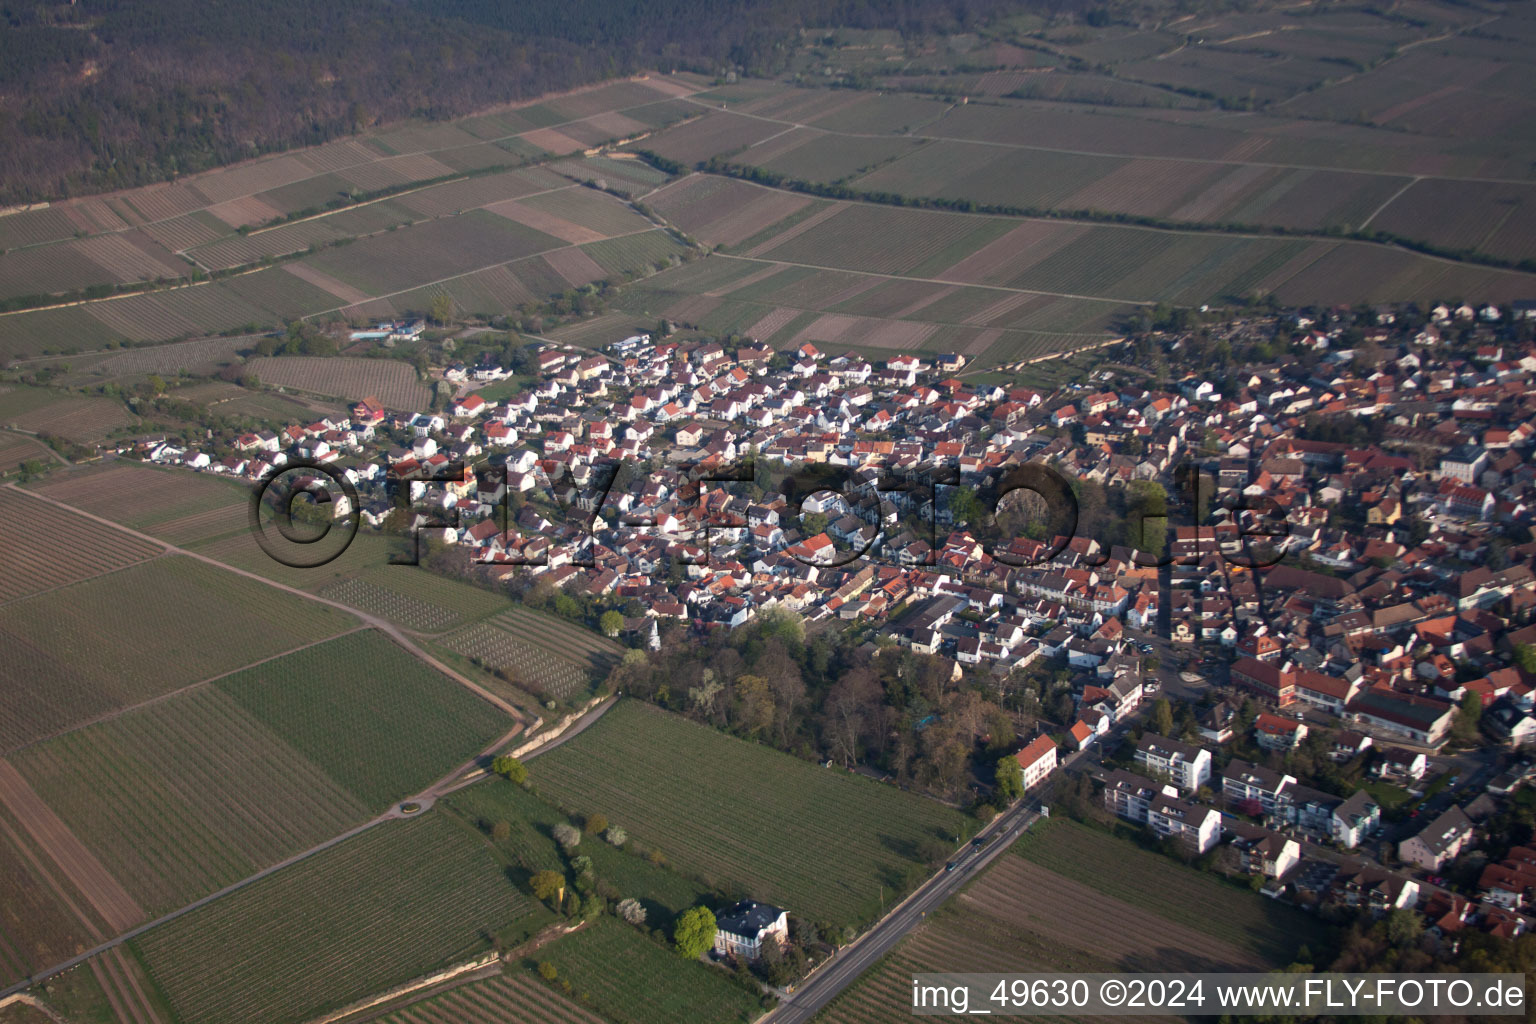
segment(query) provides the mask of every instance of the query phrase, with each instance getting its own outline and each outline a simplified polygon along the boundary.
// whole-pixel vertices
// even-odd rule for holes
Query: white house
[[[762,943],[771,936],[782,946],[788,939],[787,912],[777,907],[748,900],[739,902],[721,912],[716,918],[716,932],[714,948],[718,953],[755,961],[761,954]]]
[[[1372,797],[1364,790],[1358,790],[1333,810],[1330,829],[1333,840],[1339,845],[1349,849],[1357,846],[1380,823],[1380,808]]]
[[[1048,736],[1042,735],[1037,737],[1015,755],[1023,774],[1023,788],[1027,791],[1039,783],[1044,781],[1057,765],[1057,744]]]
[[[1149,733],[1143,736],[1135,751],[1135,761],[1151,773],[1166,776],[1182,791],[1191,792],[1203,785],[1211,778],[1211,756],[1208,750]]]
[[[1211,807],[1181,800],[1164,792],[1152,798],[1148,809],[1147,824],[1161,839],[1171,838],[1186,844],[1197,853],[1205,853],[1219,842],[1221,834],[1221,814]]]

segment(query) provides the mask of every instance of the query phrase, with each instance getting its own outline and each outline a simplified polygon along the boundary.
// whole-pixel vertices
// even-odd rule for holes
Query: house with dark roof
[[[726,909],[716,916],[716,932],[714,948],[718,953],[751,961],[760,957],[764,942],[772,936],[781,946],[788,941],[787,912],[777,907],[745,899]]]

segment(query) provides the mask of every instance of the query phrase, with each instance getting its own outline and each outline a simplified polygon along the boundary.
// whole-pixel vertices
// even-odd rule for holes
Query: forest
[[[650,68],[718,74],[731,69],[768,75],[783,67],[800,27],[833,24],[923,32],[973,27],[1013,6],[1000,0],[915,0],[879,5],[853,0],[828,5],[804,0],[584,0],[563,4],[502,3],[497,0],[336,0],[323,4],[278,0],[254,4],[223,0],[81,0],[75,3],[0,3],[0,204],[33,202],[148,183],[291,147],[316,144],[377,124],[413,117],[444,118]]]

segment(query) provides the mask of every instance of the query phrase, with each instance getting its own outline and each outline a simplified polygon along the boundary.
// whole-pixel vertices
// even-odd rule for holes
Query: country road
[[[1086,749],[1063,758],[1042,788],[1027,795],[977,834],[986,842],[980,851],[966,844],[950,859],[954,870],[941,870],[890,911],[881,921],[849,946],[843,948],[757,1024],[803,1024],[854,983],[934,911],[981,874],[1041,817],[1036,808],[1051,801],[1057,776],[1090,754]]]
[[[801,1024],[809,1020],[883,957],[924,920],[927,914],[939,907],[982,872],[1039,818],[1033,798],[1021,802],[994,820],[980,835],[988,842],[979,852],[967,845],[954,857],[955,869],[936,874],[848,948],[843,949],[773,1011],[760,1020],[758,1024]]]

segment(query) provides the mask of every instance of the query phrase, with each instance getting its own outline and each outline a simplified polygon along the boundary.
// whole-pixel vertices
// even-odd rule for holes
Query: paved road
[[[845,947],[759,1024],[804,1024],[864,973],[936,909],[977,876],[1040,816],[1033,809],[1040,798],[1030,797],[996,819],[981,834],[989,839],[987,845],[978,852],[967,845],[954,861],[956,869],[935,875],[851,946]]]
[[[1036,809],[1043,803],[1049,805],[1059,773],[1075,768],[1080,761],[1091,765],[1094,748],[1065,756],[1050,780],[998,817],[978,834],[987,842],[979,851],[967,844],[951,860],[954,870],[941,870],[887,914],[879,923],[815,972],[802,986],[758,1024],[804,1024],[917,927],[927,916],[981,874],[998,857],[1041,816]]]

